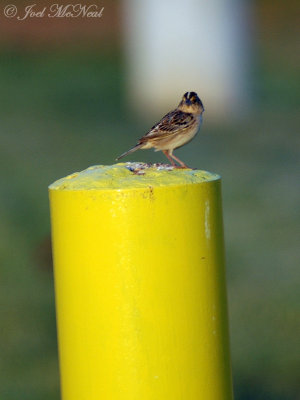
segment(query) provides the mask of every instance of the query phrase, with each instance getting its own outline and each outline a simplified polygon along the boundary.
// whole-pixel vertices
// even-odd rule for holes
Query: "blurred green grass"
[[[0,229],[2,239],[0,243],[1,276],[0,285],[0,316],[1,320],[0,343],[0,398],[6,400],[59,399],[59,387],[53,285],[47,238],[50,233],[47,189],[48,184],[59,178],[92,165],[113,163],[116,156],[131,146],[151,125],[153,121],[136,120],[126,107],[124,72],[123,62],[117,50],[93,52],[86,51],[26,52],[11,49],[0,52],[0,160],[1,164]],[[189,145],[178,151],[179,157],[200,168],[220,173],[223,178],[223,197],[227,258],[227,265],[232,357],[236,399],[293,400],[299,395],[296,351],[298,340],[296,318],[299,308],[297,295],[299,247],[297,240],[297,222],[299,218],[299,138],[296,133],[297,123],[297,89],[290,77],[285,80],[284,65],[270,71],[267,62],[256,73],[257,100],[254,108],[246,120],[221,126],[205,119],[200,135]],[[161,154],[147,151],[136,153],[127,160],[156,161],[164,160]]]

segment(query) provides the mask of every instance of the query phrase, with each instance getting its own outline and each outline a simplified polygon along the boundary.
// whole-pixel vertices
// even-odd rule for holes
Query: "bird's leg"
[[[163,150],[163,152],[170,162],[171,162],[172,166],[176,167],[177,169],[177,166],[174,161],[169,154],[170,153],[166,150]]]
[[[189,167],[183,162],[178,158],[171,152],[168,154],[180,164],[180,167],[178,166],[175,167],[177,168],[182,168],[189,169]]]

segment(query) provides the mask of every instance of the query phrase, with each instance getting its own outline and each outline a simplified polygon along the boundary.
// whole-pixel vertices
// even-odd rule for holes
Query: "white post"
[[[125,28],[125,52],[128,64],[128,91],[134,107],[157,113],[167,111],[170,107],[175,106],[184,92],[193,90],[197,92],[203,101],[207,112],[222,118],[228,116],[233,117],[244,111],[248,103],[249,97],[249,91],[246,86],[248,65],[247,58],[247,16],[243,4],[235,0],[124,0]]]

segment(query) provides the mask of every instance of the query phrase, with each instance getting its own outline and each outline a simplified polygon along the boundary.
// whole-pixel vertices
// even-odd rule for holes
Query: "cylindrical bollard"
[[[49,187],[50,195],[58,336],[62,396],[64,400],[232,400],[232,390],[228,336],[225,275],[224,268],[222,213],[219,175],[197,170],[171,170],[167,167],[120,163],[112,166],[95,166],[57,181]]]

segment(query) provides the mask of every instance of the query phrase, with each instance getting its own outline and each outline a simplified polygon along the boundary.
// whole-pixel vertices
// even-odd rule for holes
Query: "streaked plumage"
[[[153,148],[157,151],[163,151],[166,156],[174,167],[180,168],[175,164],[174,159],[178,162],[182,168],[188,168],[186,164],[173,155],[173,151],[192,140],[199,130],[202,120],[202,114],[204,110],[203,104],[195,92],[186,92],[183,97],[177,108],[164,116],[157,124],[153,126],[147,134],[142,137],[134,147],[117,158],[117,160],[125,156],[130,154],[139,149],[148,149]]]

